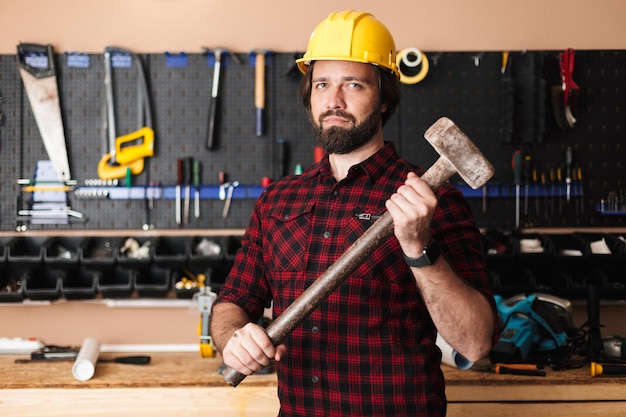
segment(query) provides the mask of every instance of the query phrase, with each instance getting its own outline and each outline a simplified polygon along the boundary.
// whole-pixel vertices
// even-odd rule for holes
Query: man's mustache
[[[342,110],[330,110],[320,115],[319,118],[320,124],[324,119],[328,117],[335,116],[343,118],[348,120],[355,124],[356,120],[351,114],[350,114]]]

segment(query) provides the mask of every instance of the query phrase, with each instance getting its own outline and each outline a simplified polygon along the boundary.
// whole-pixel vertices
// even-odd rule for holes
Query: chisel
[[[195,158],[193,161],[193,174],[194,196],[194,216],[196,219],[200,217],[200,191],[201,179],[200,181],[201,175],[201,162]]]
[[[515,224],[516,228],[519,228],[520,220],[520,191],[522,171],[522,154],[520,149],[514,151],[512,159],[512,168],[514,177],[515,189]]]
[[[256,117],[256,136],[262,136],[264,131],[263,124],[263,114],[265,106],[265,55],[266,51],[256,51],[255,72],[255,95]]]
[[[565,156],[565,171],[566,193],[566,201],[569,202],[571,197],[572,170],[572,147],[567,145]]]
[[[220,79],[221,61],[222,53],[225,51],[221,48],[217,48],[213,50],[215,61],[213,76],[211,99],[208,128],[206,148],[211,151],[214,147],[214,142],[216,119],[216,115],[218,104],[219,83]]]
[[[175,195],[175,216],[176,224],[180,225],[182,224],[181,205],[181,198],[183,179],[183,160],[178,158],[177,163],[177,179]]]

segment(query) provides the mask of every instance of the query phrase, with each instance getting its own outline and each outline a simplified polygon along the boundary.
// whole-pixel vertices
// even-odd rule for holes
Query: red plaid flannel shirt
[[[446,409],[444,378],[440,369],[440,353],[435,344],[436,330],[418,290],[414,278],[405,262],[397,239],[393,237],[379,248],[286,339],[287,353],[277,366],[280,416],[336,417],[357,416],[444,416]],[[404,181],[408,172],[414,171],[421,175],[424,171],[399,158],[393,144],[388,142],[385,147],[367,160],[351,168],[346,178],[337,183],[331,173],[327,157],[298,176],[287,177],[270,185],[258,200],[232,269],[215,303],[230,302],[239,304],[255,322],[273,301],[273,313],[276,317],[287,307],[353,243],[385,210],[384,203]],[[479,232],[474,223],[474,218],[461,193],[447,182],[438,190],[439,204],[433,220],[432,231],[447,258],[460,276],[491,299]]]

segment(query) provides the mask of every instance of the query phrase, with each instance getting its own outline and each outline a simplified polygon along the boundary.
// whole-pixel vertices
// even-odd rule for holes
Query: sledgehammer
[[[364,233],[314,282],[266,328],[266,332],[276,347],[318,306],[380,246],[393,235],[393,222],[391,216],[388,212],[382,216]],[[452,121],[446,118],[441,118],[426,131],[425,137],[440,155],[439,159],[421,177],[435,190],[457,172],[474,190],[485,184],[494,173],[494,169],[470,140]],[[222,375],[230,385],[237,386],[246,376],[231,368],[226,368]]]

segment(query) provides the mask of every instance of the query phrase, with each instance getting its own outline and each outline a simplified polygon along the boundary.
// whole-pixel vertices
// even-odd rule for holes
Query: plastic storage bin
[[[77,237],[55,236],[55,237],[48,238],[44,244],[43,261],[45,265],[74,266],[79,264],[81,245],[84,238],[82,237]]]
[[[88,268],[100,268],[105,267],[112,268],[115,264],[119,242],[119,238],[111,237],[99,237],[88,237],[81,243],[80,256],[80,263]]]
[[[7,248],[7,260],[13,267],[20,268],[37,268],[41,266],[43,259],[44,243],[49,238],[45,237],[18,236],[9,241]]]
[[[157,265],[169,268],[178,268],[184,266],[188,261],[191,248],[191,238],[183,236],[161,236],[156,239],[154,243],[154,251],[153,262]]]
[[[104,298],[127,298],[131,296],[133,292],[133,284],[136,280],[135,276],[138,272],[133,269],[128,269],[117,266],[116,268],[102,270],[98,278],[98,290]]]
[[[80,267],[65,269],[65,277],[62,284],[62,293],[65,298],[69,300],[82,299],[93,299],[97,294],[97,286],[101,273],[100,271],[90,270]]]
[[[65,276],[61,271],[47,268],[40,268],[32,269],[25,271],[21,279],[24,292],[24,298],[35,300],[55,300],[61,298],[62,287],[62,283]]]
[[[130,236],[119,240],[119,249],[116,252],[116,261],[117,265],[130,269],[146,268],[149,267],[153,260],[154,252],[154,238],[148,237],[134,237]]]
[[[171,280],[172,270],[168,268],[164,268],[153,265],[151,268],[139,270],[134,276],[134,286],[139,297],[145,297],[162,298],[167,296],[171,288]]]
[[[226,251],[225,244],[225,237],[221,236],[193,236],[189,243],[189,266],[195,270],[201,270],[219,265],[224,260]]]
[[[0,302],[21,302],[24,297],[23,285],[22,280],[24,277],[24,272],[16,270],[5,265],[0,268]]]

